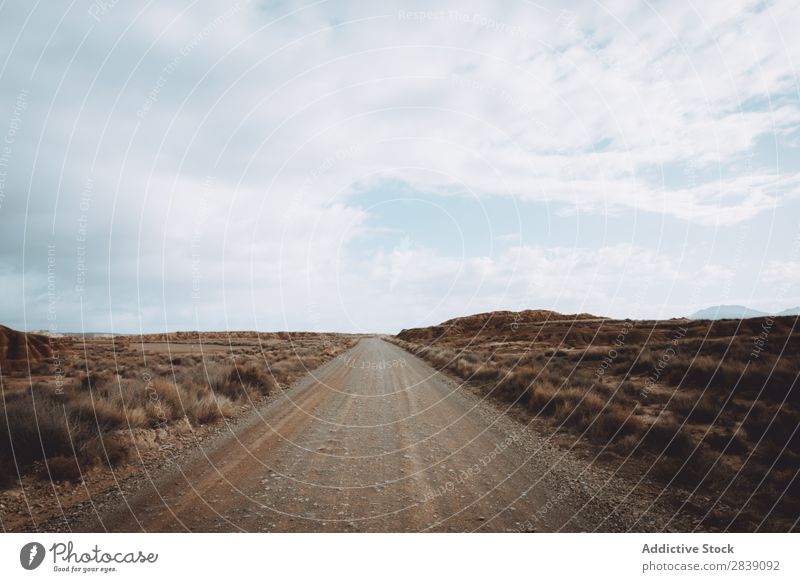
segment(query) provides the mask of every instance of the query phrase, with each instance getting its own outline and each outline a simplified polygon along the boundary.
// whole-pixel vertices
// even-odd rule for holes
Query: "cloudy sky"
[[[623,317],[674,317],[714,304],[737,303],[774,311],[800,303],[800,11],[793,1],[615,2],[596,3],[343,1],[148,2],[76,0],[70,3],[5,1],[0,11],[0,323],[27,330],[145,332],[169,329],[292,329],[390,332],[470,313],[498,309],[542,308]]]

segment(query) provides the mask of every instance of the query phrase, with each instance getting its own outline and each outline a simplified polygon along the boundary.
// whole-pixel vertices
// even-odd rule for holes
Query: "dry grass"
[[[223,370],[216,369],[209,373],[210,386],[214,394],[224,396],[232,400],[249,400],[256,396],[266,396],[274,392],[277,388],[277,383],[271,375],[259,364],[251,362],[241,365],[235,365]]]
[[[458,319],[448,325],[403,331],[394,341],[439,369],[469,382],[497,399],[517,404],[522,411],[551,425],[553,429],[574,434],[580,441],[605,453],[614,452],[625,467],[635,465],[660,481],[710,496],[719,495],[726,505],[740,509],[726,523],[722,509],[712,511],[708,519],[733,529],[752,529],[766,516],[762,529],[786,530],[798,515],[797,474],[800,467],[800,398],[797,385],[800,368],[800,337],[796,318],[755,319],[740,321],[643,321],[583,320],[525,323],[514,327],[507,323],[515,318],[504,314],[497,325],[483,316],[479,326],[462,325]],[[755,339],[767,328],[767,341],[754,353]]]
[[[131,431],[152,430],[167,427],[177,421],[188,421],[196,427],[230,417],[257,404],[276,391],[356,343],[353,336],[326,334],[192,334],[88,340],[86,347],[78,338],[61,340],[61,363],[66,372],[57,384],[52,376],[33,384],[26,375],[4,376],[0,404],[0,487],[13,486],[18,468],[23,473],[33,472],[43,478],[61,481],[78,481],[82,475],[96,467],[114,467],[129,458],[124,436]]]
[[[0,407],[0,457],[7,461],[15,461],[20,464],[28,464],[44,458],[58,456],[72,453],[70,443],[73,437],[77,437],[84,428],[71,415],[64,407],[64,400],[50,395],[34,386],[28,393],[6,395]]]

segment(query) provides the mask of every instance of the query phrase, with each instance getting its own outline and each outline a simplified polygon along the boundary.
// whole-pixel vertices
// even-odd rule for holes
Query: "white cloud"
[[[350,2],[317,4],[243,2],[225,8],[206,1],[184,7],[114,4],[95,21],[81,4],[69,11],[4,5],[0,13],[0,121],[10,118],[15,95],[23,86],[31,91],[0,208],[2,254],[17,282],[25,253],[28,275],[41,268],[41,250],[49,239],[58,242],[65,304],[72,281],[81,193],[90,177],[94,184],[88,219],[91,290],[104,300],[95,311],[121,306],[117,319],[153,309],[183,322],[199,307],[216,324],[302,325],[310,319],[335,327],[370,320],[383,329],[411,315],[423,321],[433,312],[453,314],[523,296],[527,286],[554,302],[610,308],[620,293],[614,272],[595,268],[601,262],[618,270],[635,261],[658,266],[659,277],[673,277],[681,256],[664,259],[658,249],[601,245],[594,249],[514,245],[515,254],[454,257],[413,244],[390,252],[364,252],[365,234],[391,231],[370,222],[370,211],[353,202],[352,194],[400,180],[424,192],[476,196],[490,204],[497,196],[552,203],[558,215],[651,213],[711,229],[737,226],[797,199],[800,168],[789,163],[800,124],[796,67],[800,59],[800,14],[790,1],[639,4],[619,1],[605,4],[443,3],[429,19],[400,14],[407,3]],[[192,279],[192,237],[199,230],[204,292],[201,303],[184,304]],[[208,179],[214,184],[202,229],[197,227],[197,207]],[[382,289],[404,305],[369,308],[375,289]],[[776,140],[774,161],[758,145],[768,139]],[[19,321],[20,304],[11,303],[4,319]],[[29,9],[35,11],[14,45]],[[224,299],[227,313],[211,315]]]

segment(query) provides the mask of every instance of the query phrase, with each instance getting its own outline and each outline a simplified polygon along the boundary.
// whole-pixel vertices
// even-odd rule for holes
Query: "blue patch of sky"
[[[622,208],[579,210],[562,203],[520,200],[509,196],[472,196],[421,191],[401,182],[387,182],[356,192],[348,202],[367,211],[367,235],[356,242],[351,250],[356,256],[368,257],[379,250],[387,254],[398,248],[427,248],[445,256],[460,257],[497,256],[509,247],[520,243],[531,246],[571,248],[593,248],[629,243],[675,257],[685,256],[688,261],[698,258],[723,263],[730,261],[759,265],[767,248],[769,253],[785,254],[797,232],[800,200],[792,199],[784,201],[781,212],[767,210],[750,219],[734,225],[716,227],[694,223],[666,214]]]
[[[521,234],[523,219],[526,229],[540,237],[539,231],[547,225],[546,211],[528,209],[524,217],[517,201],[510,197],[484,196],[480,197],[458,194],[420,191],[402,182],[384,182],[356,192],[347,202],[365,210],[369,217],[367,224],[369,240],[358,245],[363,252],[370,253],[378,249],[390,252],[407,240],[415,247],[429,248],[447,256],[489,256],[500,250],[505,243],[497,238],[502,235]]]
[[[520,243],[528,246],[597,248],[601,246],[628,243],[676,252],[683,248],[690,225],[685,221],[661,214],[621,209],[581,211],[561,202],[528,201],[508,196],[483,195],[479,198],[467,195],[419,191],[406,184],[394,182],[375,185],[355,193],[348,202],[365,210],[369,217],[366,225],[368,229],[367,240],[359,240],[353,251],[367,256],[379,249],[387,253],[409,241],[412,246],[432,249],[441,254],[451,256],[492,256]]]

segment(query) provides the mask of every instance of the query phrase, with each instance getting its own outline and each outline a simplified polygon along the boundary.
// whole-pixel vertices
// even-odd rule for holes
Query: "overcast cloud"
[[[131,332],[171,329],[283,329],[389,331],[491,309],[543,308],[624,317],[673,317],[713,304],[740,303],[772,311],[800,303],[800,97],[798,79],[800,14],[794,2],[610,2],[598,4],[463,2],[189,2],[120,2],[5,2],[0,9],[0,263],[0,322],[15,328]]]

